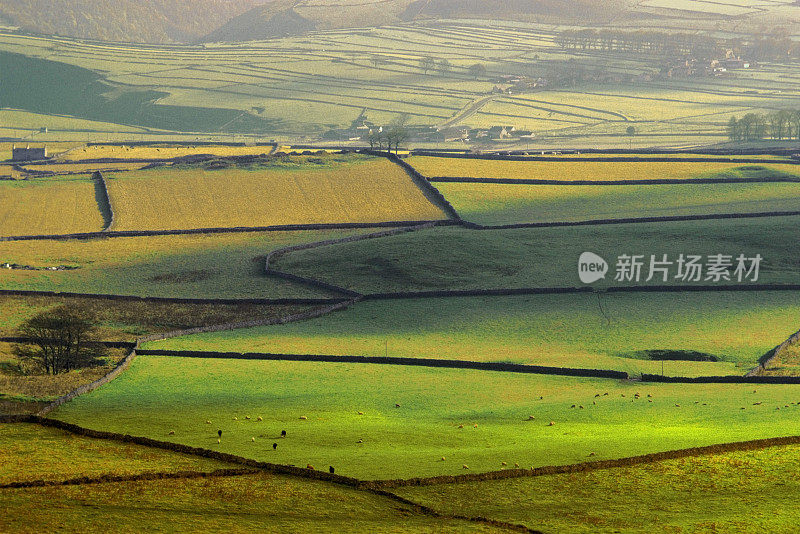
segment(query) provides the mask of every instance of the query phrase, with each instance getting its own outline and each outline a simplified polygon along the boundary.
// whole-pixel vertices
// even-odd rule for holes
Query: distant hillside
[[[103,40],[156,43],[191,42],[211,32],[238,15],[271,0],[112,0],[0,0],[0,17],[30,32]]]
[[[260,6],[234,18],[221,27],[205,36],[201,40],[207,42],[230,41],[244,41],[264,39],[302,34],[317,29],[317,25],[314,21],[307,19],[296,12],[291,6],[296,2],[286,2],[278,0],[265,6]]]
[[[416,0],[408,6],[401,16],[402,20],[413,20],[423,18],[490,17],[498,19],[514,19],[521,16],[525,18],[530,15],[544,15],[562,18],[577,22],[588,19],[601,20],[607,18],[619,2],[598,2],[594,0]]]

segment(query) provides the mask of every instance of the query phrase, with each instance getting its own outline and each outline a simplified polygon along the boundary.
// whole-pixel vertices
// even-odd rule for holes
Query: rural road
[[[491,101],[495,99],[496,95],[492,95],[474,101],[469,104],[450,119],[436,127],[442,129],[453,127],[478,112],[483,107]]]

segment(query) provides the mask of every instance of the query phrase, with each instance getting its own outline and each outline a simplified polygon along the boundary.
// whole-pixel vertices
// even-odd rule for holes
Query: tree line
[[[739,55],[750,60],[763,61],[800,58],[800,43],[785,37],[764,36],[754,37],[748,40],[738,39],[720,39],[705,35],[682,33],[668,33],[653,31],[642,31],[630,32],[611,30],[582,29],[563,31],[555,37],[555,43],[565,50],[579,51],[596,50],[600,51],[638,53],[670,56],[681,56],[690,55],[700,58],[710,58],[724,54],[728,49]]]
[[[727,134],[730,141],[756,141],[768,138],[779,140],[800,140],[800,110],[779,110],[769,113],[749,113],[740,118],[732,115],[727,126]]]

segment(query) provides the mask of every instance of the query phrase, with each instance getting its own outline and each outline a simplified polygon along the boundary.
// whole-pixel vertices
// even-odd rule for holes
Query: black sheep
[[[282,430],[281,435],[281,437],[285,438],[287,434],[286,431],[287,430]]]
[[[333,466],[330,466],[329,468],[329,472],[332,474],[334,474],[335,471]]]
[[[221,428],[219,431],[218,429],[218,437],[220,437],[221,439],[222,432]]]
[[[276,450],[278,445],[277,443],[273,443],[273,450]]]

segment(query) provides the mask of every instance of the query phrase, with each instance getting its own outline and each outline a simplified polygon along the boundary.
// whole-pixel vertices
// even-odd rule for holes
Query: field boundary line
[[[205,358],[271,361],[314,362],[325,363],[344,363],[389,365],[478,370],[562,376],[626,380],[630,378],[627,372],[610,370],[557,367],[536,365],[495,362],[486,362],[452,359],[419,358],[340,355],[315,355],[264,353],[248,353],[151,349],[138,349],[137,354],[143,356],[156,356],[194,358]]]
[[[243,298],[239,299],[215,298],[171,297],[162,297],[127,295],[85,293],[30,290],[0,289],[0,296],[20,296],[43,297],[78,298],[142,302],[186,304],[231,305],[247,304],[264,305],[324,305],[338,303],[347,299],[341,298],[277,298],[273,299],[265,298]]]
[[[675,178],[651,179],[577,180],[531,179],[458,177],[448,176],[437,176],[428,178],[430,182],[437,183],[497,184],[510,185],[562,185],[566,186],[587,185],[593,186],[634,185],[694,185],[727,184],[774,183],[800,183],[800,177],[794,178],[732,178],[728,179],[722,178],[693,178],[683,179]]]
[[[161,480],[170,479],[188,479],[211,478],[239,476],[257,474],[263,471],[255,469],[217,469],[212,471],[185,471],[163,472],[147,472],[131,475],[120,475],[106,474],[92,477],[86,476],[63,480],[36,480],[15,482],[0,484],[0,490],[47,487],[67,486],[92,484]]]
[[[106,179],[99,170],[94,172],[92,177],[100,187],[101,198],[98,199],[99,209],[106,220],[106,209],[108,212],[108,221],[106,221],[105,227],[100,231],[104,233],[109,232],[114,225],[116,220],[116,217]]]
[[[321,223],[277,225],[250,227],[223,227],[188,229],[166,230],[120,230],[104,232],[92,232],[61,234],[10,236],[0,236],[0,241],[55,240],[81,240],[97,238],[139,237],[181,235],[202,234],[244,233],[253,232],[271,232],[360,229],[385,228],[397,228],[432,223],[447,225],[457,224],[456,221],[446,220],[397,221],[364,223]]]

